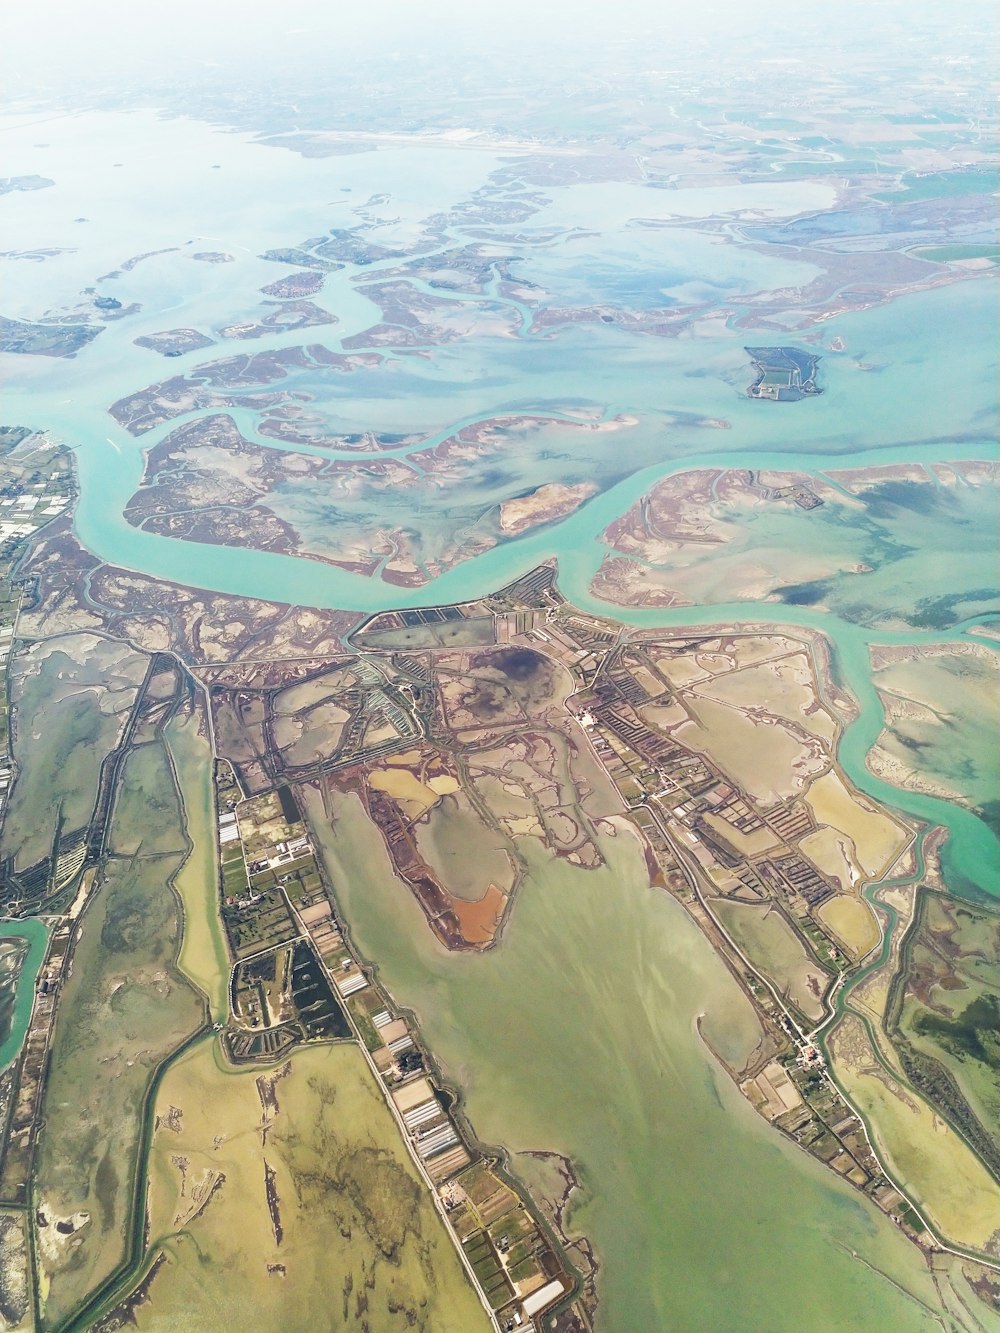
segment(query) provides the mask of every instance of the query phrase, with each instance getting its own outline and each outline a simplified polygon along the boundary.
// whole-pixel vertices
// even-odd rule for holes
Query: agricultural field
[[[555,1290],[566,1290],[565,1278],[548,1242],[517,1196],[495,1171],[479,1161],[460,1173],[448,1188],[449,1222],[461,1239],[463,1249],[493,1309],[499,1311],[515,1298],[523,1300],[555,1281]]]
[[[793,1005],[811,1021],[818,1021],[824,1012],[823,997],[832,977],[807,950],[800,937],[777,908],[722,899],[713,901],[713,909],[738,945],[757,968],[772,980],[780,992],[786,995]]]
[[[249,861],[255,854],[273,847],[278,843],[288,839],[301,831],[298,818],[287,816],[277,794],[270,793],[240,806],[238,812],[241,839]]]
[[[876,1141],[901,1182],[947,1241],[1000,1256],[1000,1186],[961,1137],[924,1100],[905,1087],[888,1071],[874,1051],[860,1018],[848,1013],[828,1041],[836,1076],[870,1124]]]
[[[223,1328],[237,1333],[325,1330],[488,1330],[489,1322],[423,1183],[410,1161],[362,1053],[354,1045],[316,1046],[296,1051],[287,1062],[268,1072],[235,1072],[220,1063],[216,1045],[206,1038],[170,1067],[158,1091],[149,1168],[149,1246],[138,1293],[125,1301],[138,1330],[194,1333]]]
[[[908,962],[892,1033],[915,1077],[922,1077],[935,1087],[950,1077],[1000,1159],[1000,918],[990,909],[952,901],[938,894],[924,893],[921,898],[916,928],[907,945]],[[953,1095],[943,1094],[962,1121],[968,1112]]]

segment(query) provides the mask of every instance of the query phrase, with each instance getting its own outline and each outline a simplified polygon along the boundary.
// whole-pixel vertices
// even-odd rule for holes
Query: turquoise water
[[[19,1054],[30,1020],[35,994],[35,982],[45,956],[48,940],[48,929],[42,922],[35,918],[0,922],[0,939],[26,939],[30,945],[18,977],[10,1030],[6,1039],[0,1046],[0,1071],[4,1070]]]
[[[444,294],[461,309],[511,310],[514,336],[476,334],[414,354],[389,350],[381,367],[344,374],[300,370],[271,388],[307,395],[336,431],[422,432],[428,440],[392,452],[405,460],[469,423],[500,413],[529,412],[551,417],[552,428],[467,466],[444,486],[416,471],[412,485],[387,489],[361,477],[330,511],[319,497],[284,499],[316,531],[335,520],[334,540],[361,545],[381,527],[408,529],[420,559],[434,559],[502,499],[548,481],[596,481],[602,492],[566,520],[502,543],[409,590],[295,557],[176,541],[134,529],[121,516],[142,475],[143,456],[177,421],[135,440],[106,413],[116,399],[218,357],[321,341],[334,349],[381,318],[362,285],[402,261],[382,260],[330,274],[315,301],[337,315],[337,325],[209,348],[167,361],[132,343],[139,335],[181,325],[207,331],[266,313],[257,289],[287,270],[256,256],[363,220],[375,244],[415,245],[424,256],[487,238],[495,252],[517,257],[513,271],[556,309],[623,295],[638,309],[687,299],[751,311],[759,293],[803,284],[816,272],[794,255],[739,246],[698,219],[822,212],[835,204],[829,185],[804,181],[659,191],[636,185],[585,184],[536,190],[537,212],[515,224],[468,225],[452,208],[485,183],[501,162],[494,152],[433,145],[380,145],[377,151],[310,161],[198,123],[139,114],[69,117],[40,128],[7,124],[9,171],[46,171],[55,188],[4,199],[8,247],[62,251],[44,262],[6,261],[4,313],[27,319],[72,308],[87,287],[143,304],[141,313],[113,323],[73,361],[4,356],[7,419],[54,430],[76,448],[82,487],[75,525],[82,541],[105,560],[164,578],[236,594],[363,611],[468,598],[500,586],[544,558],[558,557],[562,589],[576,603],[632,623],[664,625],[761,620],[819,628],[833,639],[840,672],[862,705],[861,717],[845,732],[840,761],[863,790],[951,831],[944,862],[957,892],[996,894],[1000,877],[996,838],[979,820],[946,802],[899,791],[869,775],[863,760],[883,721],[867,666],[871,642],[921,642],[921,636],[862,629],[832,615],[768,602],[713,605],[674,613],[625,611],[594,599],[587,587],[605,552],[598,535],[661,477],[690,465],[822,468],[995,456],[998,319],[994,283],[984,278],[901,298],[886,306],[831,319],[820,328],[823,347],[839,336],[846,350],[822,355],[822,397],[788,408],[748,400],[746,343],[762,339],[718,321],[673,338],[653,338],[597,323],[538,330],[524,304],[499,297],[495,280],[478,296]],[[637,424],[611,434],[560,431],[557,423],[581,406],[606,418],[627,413]],[[237,406],[230,411],[245,436],[271,448],[254,410]],[[921,559],[930,573],[942,552],[918,543],[909,574],[919,583]],[[307,453],[364,465],[364,454],[307,446]],[[208,248],[232,254],[232,264],[194,263],[189,254]],[[121,272],[129,256],[169,248]],[[727,431],[692,424],[699,418],[723,418]],[[984,550],[984,584],[995,563]],[[959,627],[932,638],[962,638]]]

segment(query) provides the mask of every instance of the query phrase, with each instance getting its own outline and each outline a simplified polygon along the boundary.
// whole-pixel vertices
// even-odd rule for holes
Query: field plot
[[[937,894],[922,893],[916,929],[908,943],[909,963],[905,985],[901,988],[893,1033],[909,1075],[935,1093],[956,1120],[979,1140],[984,1133],[990,1143],[981,1149],[997,1167],[1000,1163],[1000,941],[1000,919],[990,909],[952,901]]]
[[[567,1290],[567,1279],[558,1261],[536,1223],[522,1207],[518,1197],[493,1170],[480,1161],[462,1172],[448,1188],[449,1222],[461,1238],[463,1249],[493,1309],[499,1311],[516,1297],[528,1312],[536,1301],[539,1309]]]
[[[11,794],[4,831],[4,850],[19,870],[50,856],[57,833],[62,839],[86,826],[96,799],[101,760],[114,746],[146,672],[148,659],[125,645],[88,634],[73,634],[35,644],[11,669],[16,753],[20,771]],[[24,737],[24,747],[18,747],[17,736]]]
[[[272,1073],[232,1072],[218,1065],[215,1045],[203,1040],[171,1068],[158,1092],[150,1168],[150,1264],[163,1257],[132,1315],[139,1330],[199,1333],[211,1329],[305,1333],[309,1330],[487,1330],[489,1323],[358,1049],[352,1045],[301,1049]]]
[[[920,1098],[901,1085],[880,1062],[859,1019],[849,1014],[842,1021],[828,1042],[837,1077],[873,1127],[875,1138],[902,1182],[946,1239],[956,1244],[1000,1254],[1000,1187],[965,1142]]]
[[[807,951],[801,939],[777,908],[720,899],[713,902],[713,908],[741,949],[762,972],[773,980],[780,991],[809,1019],[816,1021],[823,1015],[823,996],[832,979],[829,973]]]

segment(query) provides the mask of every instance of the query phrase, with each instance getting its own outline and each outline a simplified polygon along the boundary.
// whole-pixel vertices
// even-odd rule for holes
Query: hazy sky
[[[173,0],[155,6],[138,0],[12,0],[0,7],[0,47],[4,52],[6,104],[87,93],[90,98],[155,96],[174,85],[227,91],[250,98],[256,80],[279,81],[293,91],[297,80],[314,91],[326,80],[340,94],[355,75],[354,93],[364,99],[364,78],[373,68],[405,90],[410,72],[435,67],[443,96],[451,80],[466,86],[500,68],[513,84],[523,64],[528,82],[610,78],[646,63],[668,69],[680,65],[710,80],[758,61],[817,67],[854,62],[871,70],[873,80],[900,60],[921,64],[988,60],[995,43],[997,7],[993,0],[869,0],[832,5],[826,0],[801,0],[769,29],[763,9],[744,0],[700,0],[695,6],[648,0],[370,0],[347,5],[336,0],[296,0],[291,6],[268,0]]]

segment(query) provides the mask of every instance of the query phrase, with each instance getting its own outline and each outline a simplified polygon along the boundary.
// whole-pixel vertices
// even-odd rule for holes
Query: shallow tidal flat
[[[49,1328],[63,1321],[125,1258],[129,1233],[144,1097],[157,1068],[204,1020],[200,999],[173,965],[183,926],[178,904],[169,886],[182,861],[184,851],[144,853],[143,847],[147,816],[141,802],[130,798],[116,807],[111,826],[111,846],[126,850],[108,860],[85,916],[56,1021],[35,1170],[36,1248],[44,1319]],[[158,790],[156,846],[184,848],[183,814],[173,782]],[[157,741],[133,751],[144,775],[170,777]]]
[[[875,1141],[904,1186],[948,1243],[997,1255],[1000,1232],[1000,1187],[962,1138],[924,1100],[914,1096],[883,1067],[860,1020],[850,1013],[841,1021],[829,1043],[838,1079],[867,1121]]]
[[[19,775],[12,791],[4,825],[4,850],[21,870],[51,854],[56,829],[63,837],[85,826],[93,809],[102,758],[114,745],[146,671],[147,659],[126,646],[86,633],[70,634],[33,645],[12,670],[11,693],[16,712]]]
[[[514,1169],[543,1196],[553,1176],[530,1152],[558,1152],[568,1157],[582,1185],[570,1202],[570,1225],[589,1236],[599,1257],[599,1328],[728,1330],[779,1333],[808,1327],[897,1332],[935,1327],[938,1298],[921,1256],[880,1213],[759,1121],[700,1041],[695,1024],[703,1010],[705,1034],[725,1058],[741,1065],[758,1038],[757,1020],[706,941],[671,898],[650,889],[640,848],[624,830],[602,842],[608,865],[590,872],[524,849],[530,867],[499,947],[484,956],[448,954],[434,940],[407,888],[392,877],[380,839],[353,798],[335,797],[336,836],[313,825],[356,940],[400,1003],[414,1007],[434,1055],[466,1092],[466,1111],[482,1141],[508,1147]],[[762,1274],[779,1272],[780,1284],[762,1280]]]
[[[19,936],[6,937],[0,936],[0,1047],[5,1043],[11,1031],[15,1007],[15,1001],[20,975],[28,953],[29,943],[28,938]]]
[[[180,929],[179,913],[166,881],[179,859],[158,857],[114,862],[99,896],[89,909],[57,1020],[36,1169],[37,1242],[45,1319],[50,1327],[62,1321],[125,1256],[143,1097],[158,1064],[198,1026],[203,1013],[196,994],[171,969]]]
[[[171,1067],[158,1091],[150,1163],[150,1257],[138,1290],[127,1303],[137,1329],[194,1333],[225,1329],[233,1333],[314,1330],[487,1330],[490,1325],[421,1180],[410,1161],[360,1050],[353,1043],[298,1050],[283,1066],[236,1071],[220,1063],[214,1040],[203,1040]]]
[[[608,551],[591,587],[598,596],[621,605],[676,606],[769,600],[828,612],[854,623],[895,628],[946,629],[964,617],[995,608],[998,592],[994,571],[984,567],[982,551],[997,549],[996,472],[990,463],[960,462],[879,466],[812,472],[699,469],[675,472],[656,483],[648,497],[610,525],[601,536]],[[913,524],[920,524],[920,544],[913,544]]]
[[[886,726],[867,762],[872,771],[899,786],[961,801],[995,825],[1000,814],[1000,759],[994,742],[1000,725],[1000,696],[997,689],[998,651],[982,642],[974,644],[933,644],[892,648],[879,646],[873,650],[874,682],[885,710]]]
[[[894,1036],[918,1071],[932,1079],[942,1065],[986,1136],[985,1151],[995,1166],[1000,1159],[1000,1081],[997,1072],[1000,1037],[1000,913],[986,906],[973,906],[939,894],[926,893],[921,896],[916,926],[907,939],[909,977],[901,996]],[[968,1116],[957,1097],[946,1088],[944,1100],[950,1111],[969,1127]],[[983,1146],[982,1133],[976,1139]]]

